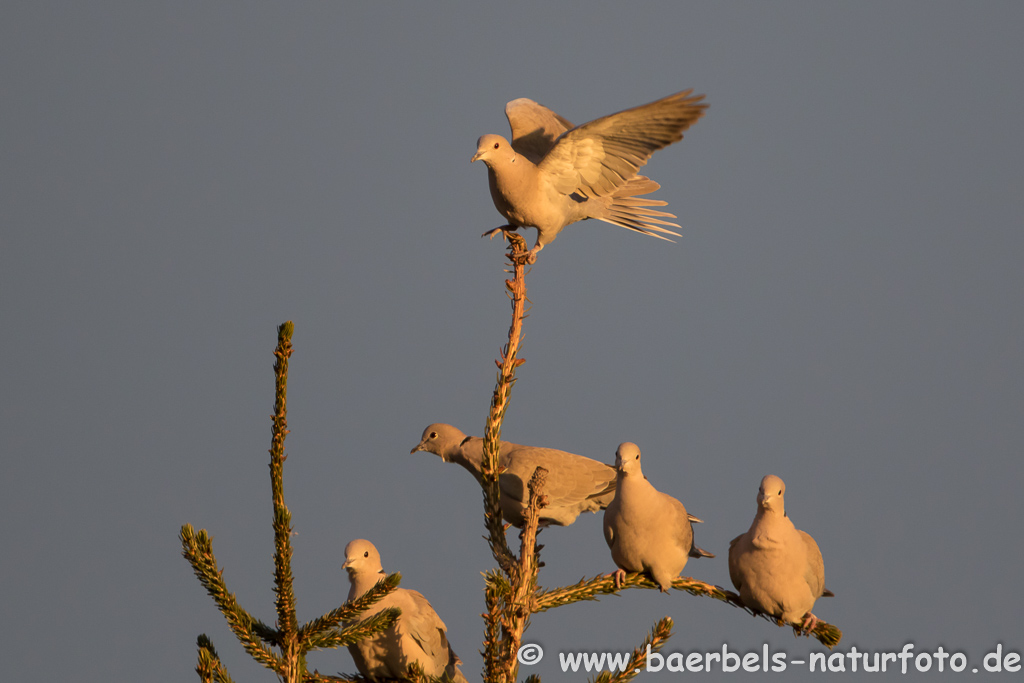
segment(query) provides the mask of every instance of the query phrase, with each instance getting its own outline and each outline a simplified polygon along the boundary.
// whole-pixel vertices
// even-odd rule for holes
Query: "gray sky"
[[[733,3],[449,4],[445,12],[414,4],[296,3],[104,3],[7,3],[0,11],[0,193],[5,214],[0,253],[0,296],[7,360],[0,423],[4,605],[0,636],[10,679],[194,681],[195,637],[208,632],[237,681],[274,679],[245,655],[180,554],[177,532],[185,521],[210,531],[230,589],[255,616],[273,622],[271,506],[267,471],[275,325],[295,320],[285,491],[293,516],[299,618],[311,619],[341,604],[348,592],[341,551],[353,537],[373,540],[389,570],[432,600],[472,680],[480,668],[482,577],[494,563],[483,539],[481,494],[467,473],[428,454],[408,455],[426,424],[440,420],[481,435],[508,319],[502,244],[478,236],[502,222],[488,196],[485,168],[468,163],[479,134],[507,132],[504,102],[530,96],[578,124],[688,87],[707,95],[708,115],[645,168],[685,229],[674,245],[593,221],[572,226],[543,251],[530,275],[524,358],[503,434],[507,440],[566,449],[610,462],[621,440],[642,446],[647,477],[704,519],[696,541],[720,557],[688,563],[684,574],[728,586],[727,541],[750,526],[759,479],[770,472],[786,479],[789,516],[819,541],[834,598],[820,601],[814,612],[845,631],[840,651],[961,650],[974,668],[995,645],[1024,650],[1019,587],[1024,439],[1022,86],[1024,6],[1013,2]],[[526,638],[548,651],[536,672],[558,681],[557,652],[630,650],[662,615],[677,621],[666,651],[760,650],[763,642],[795,659],[822,648],[713,600],[629,590],[622,595],[535,616]],[[598,516],[586,515],[570,528],[545,531],[541,584],[552,587],[614,569]],[[346,651],[328,651],[310,659],[321,672],[356,671]]]

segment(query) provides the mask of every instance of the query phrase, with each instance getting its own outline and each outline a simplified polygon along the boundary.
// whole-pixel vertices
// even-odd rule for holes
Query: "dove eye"
[[[364,557],[368,557],[368,551],[364,551]]]
[[[498,142],[494,143],[494,149],[498,149],[500,145],[500,143],[496,143]]]
[[[431,432],[430,437],[432,439],[437,438],[438,434],[435,432]]]

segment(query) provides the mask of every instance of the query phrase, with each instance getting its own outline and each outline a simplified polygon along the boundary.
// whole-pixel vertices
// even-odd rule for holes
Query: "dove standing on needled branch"
[[[615,498],[606,508],[603,525],[605,538],[618,569],[614,574],[616,587],[620,589],[626,572],[646,572],[665,593],[685,566],[689,557],[715,557],[694,544],[691,521],[701,521],[688,514],[682,503],[673,497],[659,491],[646,479],[641,468],[641,451],[635,443],[625,442],[618,447],[616,454],[617,481]]]
[[[753,522],[748,531],[730,541],[729,560],[730,577],[746,606],[776,617],[786,623],[799,625],[807,632],[812,631],[819,620],[810,612],[817,598],[833,594],[825,589],[823,558],[818,546],[810,535],[796,528],[786,514],[784,501],[785,483],[778,476],[768,475],[762,479],[757,498],[758,508]]]
[[[703,95],[693,95],[688,90],[575,127],[569,121],[530,99],[520,98],[507,103],[505,112],[512,129],[512,144],[499,135],[482,135],[472,161],[483,160],[487,167],[490,190],[495,207],[509,223],[484,234],[493,236],[496,231],[532,226],[539,231],[536,243],[529,253],[529,262],[534,263],[537,253],[570,224],[590,217],[671,242],[665,235],[680,235],[669,228],[681,227],[663,219],[676,218],[673,214],[649,208],[668,204],[663,201],[641,197],[658,189],[661,185],[637,173],[654,152],[682,139],[682,133],[704,114]]]
[[[466,683],[466,679],[457,667],[461,662],[448,643],[445,625],[422,594],[413,590],[397,588],[359,615],[359,621],[364,620],[387,608],[398,607],[402,613],[388,629],[347,647],[360,673],[371,680],[406,678],[409,664],[417,662],[428,676],[438,677],[447,676],[455,683]],[[358,599],[385,576],[378,551],[370,541],[356,538],[346,546],[343,568],[347,571],[351,585],[348,601]]]
[[[544,489],[547,505],[540,510],[539,521],[540,526],[572,524],[582,511],[595,512],[606,507],[613,497],[615,488],[615,470],[609,465],[575,454],[554,449],[526,446],[500,441],[499,464],[505,470],[499,476],[500,504],[505,520],[521,529],[524,523],[524,512],[529,500],[528,484],[536,468],[544,467],[548,472]],[[424,431],[420,443],[410,452],[427,451],[439,456],[446,462],[457,463],[471,473],[482,486],[483,438],[470,437],[451,425],[438,423],[429,425]]]

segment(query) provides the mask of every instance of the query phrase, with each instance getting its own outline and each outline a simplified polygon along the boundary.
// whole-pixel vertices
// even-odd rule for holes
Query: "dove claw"
[[[495,234],[500,233],[504,236],[506,232],[514,231],[517,229],[513,226],[509,225],[505,224],[507,225],[500,226],[487,231],[482,234],[481,237],[487,237],[492,240]]]

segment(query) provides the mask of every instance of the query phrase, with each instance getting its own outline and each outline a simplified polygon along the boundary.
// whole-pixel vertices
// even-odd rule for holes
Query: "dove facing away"
[[[497,134],[480,136],[473,161],[482,160],[487,166],[490,191],[495,207],[507,220],[509,224],[483,234],[493,236],[494,232],[532,226],[538,230],[536,245],[529,251],[529,262],[569,224],[586,219],[596,219],[661,239],[671,240],[663,235],[680,235],[669,228],[681,227],[663,219],[676,218],[673,214],[651,208],[668,203],[641,196],[658,190],[661,185],[637,173],[654,152],[682,139],[682,133],[704,114],[703,95],[691,95],[691,89],[575,127],[569,121],[534,101],[523,97],[507,103],[505,111],[512,130],[512,143]]]
[[[504,519],[520,529],[524,523],[524,513],[529,501],[528,484],[537,466],[544,467],[548,472],[543,492],[547,499],[547,505],[540,510],[539,526],[557,525],[564,526],[572,524],[582,511],[595,512],[606,507],[613,497],[615,488],[615,470],[609,465],[575,454],[555,449],[526,446],[500,441],[499,466],[505,470],[499,475],[500,503]],[[438,423],[429,425],[424,431],[420,442],[411,452],[426,451],[439,456],[445,462],[457,463],[471,473],[482,487],[483,438],[470,437],[451,425]]]
[[[753,522],[748,531],[730,541],[729,558],[730,577],[745,605],[791,624],[799,624],[806,632],[813,630],[818,621],[811,611],[817,598],[833,594],[825,589],[823,558],[817,544],[809,534],[796,528],[785,512],[784,501],[785,485],[782,479],[771,474],[762,479],[757,498],[758,508]]]
[[[658,490],[642,474],[640,449],[635,443],[625,442],[618,447],[616,454],[617,484],[615,497],[605,510],[603,525],[605,538],[618,569],[614,574],[616,587],[620,588],[626,572],[646,572],[665,593],[685,566],[689,557],[715,557],[694,544],[691,521],[701,521],[688,514],[682,502]]]
[[[455,683],[466,683],[466,679],[457,667],[461,662],[448,643],[445,625],[422,594],[413,590],[397,588],[360,615],[362,621],[387,608],[396,607],[401,608],[401,615],[387,630],[347,647],[360,673],[371,680],[388,679],[406,679],[408,665],[416,661],[428,676],[441,677],[446,676]],[[378,550],[369,540],[355,539],[346,546],[343,568],[347,571],[351,586],[348,596],[349,602],[363,595],[385,576]]]

